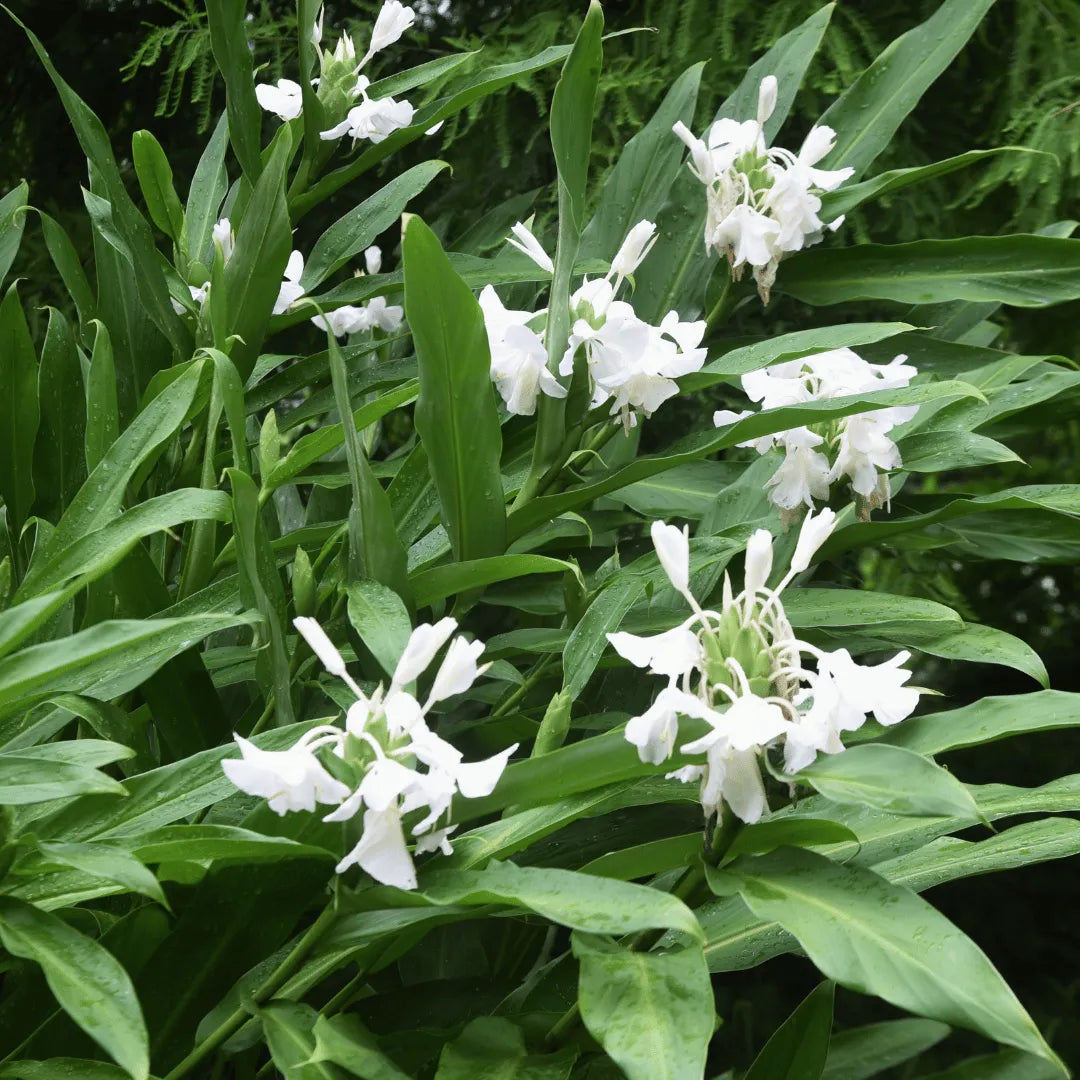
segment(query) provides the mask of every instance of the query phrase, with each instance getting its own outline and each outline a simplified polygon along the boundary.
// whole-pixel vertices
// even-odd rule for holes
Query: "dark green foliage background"
[[[1080,0],[999,0],[971,42],[921,103],[877,165],[880,171],[942,159],[965,149],[1020,144],[1057,155],[1032,156],[1026,169],[959,172],[882,201],[853,221],[856,237],[890,241],[1034,229],[1080,213]],[[166,148],[183,191],[224,95],[214,76],[205,21],[195,0],[17,0],[10,6],[44,41],[58,67],[108,126],[114,147],[129,146],[133,131],[150,127]],[[818,7],[818,0],[613,0],[606,7],[609,30],[656,27],[609,41],[597,112],[595,162],[609,167],[679,72],[697,60],[707,60],[701,112],[736,86],[750,60]],[[1080,880],[1075,861],[937,888],[931,899],[945,914],[988,945],[1004,974],[1069,1063],[1080,1063],[1080,933],[1073,918],[1054,917],[1057,938],[1047,938],[1042,914],[1075,906]],[[885,550],[859,568],[865,586],[898,593],[919,582],[921,595],[941,599],[972,619],[1009,629],[1040,651],[1056,689],[1079,690],[1080,573],[1072,566],[1034,567],[1002,562],[952,567],[933,551],[897,554]],[[551,185],[556,171],[541,123],[558,69],[550,69],[455,118],[439,136],[454,179],[433,186],[416,208],[450,239],[483,208],[507,196]],[[62,221],[84,253],[90,250],[79,190],[86,167],[52,86],[23,38],[8,26],[0,34],[0,94],[4,103],[5,137],[0,143],[0,192],[27,178],[34,203]],[[485,63],[517,59],[571,38],[581,14],[579,2],[455,0],[408,38],[392,62],[403,67],[461,48],[484,47]],[[841,0],[788,126],[794,140],[890,39],[934,10],[938,0]],[[740,1045],[748,1055],[813,984],[807,967],[786,958],[740,979],[738,993],[716,998],[726,1022],[726,1047],[740,1065]],[[1056,399],[1047,409],[1045,431],[1036,439],[1009,441],[1028,464],[981,471],[963,490],[994,490],[1011,484],[1074,481],[1080,461],[1080,401]],[[1062,763],[1080,760],[1080,731],[1050,733],[963,753],[964,778],[1035,786],[1060,774]],[[1003,322],[995,346],[1080,360],[1076,303],[1045,312],[1012,314]],[[266,79],[290,72],[296,47],[283,29],[292,3],[258,0],[250,33]],[[950,707],[990,694],[1028,691],[1031,683],[1006,669],[955,665],[925,678],[937,686],[950,677]],[[63,304],[37,229],[28,230],[16,268],[39,290],[24,297],[31,319],[44,304]],[[647,439],[659,445],[707,416],[684,399],[649,424]],[[328,3],[327,26],[367,25],[377,3]],[[882,1014],[876,1002],[846,994],[839,1010],[852,1023]],[[759,307],[735,314],[731,332],[749,337],[764,331]],[[769,311],[773,333],[800,325],[794,300]],[[330,220],[351,200],[347,189],[318,215]],[[433,152],[430,142],[394,163],[394,170]],[[933,1064],[932,1053],[921,1059],[921,1073]],[[534,207],[541,216],[553,209],[542,201]],[[861,304],[859,318],[875,317]]]

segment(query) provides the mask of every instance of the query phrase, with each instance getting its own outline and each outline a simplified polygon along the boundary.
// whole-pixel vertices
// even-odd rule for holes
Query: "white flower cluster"
[[[630,230],[603,279],[585,280],[570,298],[571,331],[566,350],[559,365],[559,375],[572,376],[576,351],[583,348],[590,378],[592,408],[611,402],[610,415],[620,415],[627,430],[636,424],[638,414],[648,417],[666,400],[679,392],[675,378],[701,369],[707,350],[698,347],[705,332],[705,322],[680,322],[676,311],[669,312],[657,327],[638,319],[630,303],[615,298],[620,287],[645,258],[655,239],[655,223],[642,220]],[[562,399],[569,391],[547,367],[546,309],[535,312],[507,310],[490,284],[480,293],[491,357],[491,376],[510,413],[533,416],[539,393]],[[553,273],[553,261],[525,224],[517,223],[510,241],[549,273]]]
[[[359,72],[375,54],[398,41],[415,20],[415,11],[396,0],[385,0],[374,25],[368,50],[357,64],[355,44],[347,33],[342,34],[333,52],[320,52],[321,76],[312,82],[319,87],[319,97],[332,115],[341,115],[341,107],[360,97],[360,104],[350,107],[344,120],[319,134],[323,140],[335,140],[347,133],[355,140],[366,139],[377,144],[395,131],[411,125],[415,111],[411,103],[387,97],[372,99],[368,95],[370,80]],[[293,80],[281,79],[275,84],[258,84],[255,90],[260,107],[287,122],[301,115],[303,107],[301,86]],[[316,45],[321,44],[324,14],[320,13],[312,38]]]
[[[315,726],[286,751],[265,751],[238,735],[234,736],[242,757],[221,762],[227,778],[243,792],[268,799],[269,808],[281,816],[290,811],[314,811],[317,804],[337,806],[324,820],[344,823],[363,811],[363,836],[336,866],[339,874],[357,864],[378,882],[411,890],[418,886],[404,831],[402,817],[426,807],[428,813],[411,828],[417,854],[435,851],[452,852],[449,836],[457,826],[434,827],[449,809],[454,794],[473,799],[491,794],[517,744],[481,762],[465,763],[460,752],[428,728],[425,717],[433,705],[468,690],[489,665],[476,665],[485,645],[459,636],[452,640],[423,706],[407,688],[424,672],[458,627],[455,619],[447,617],[433,625],[423,623],[412,632],[385,693],[381,684],[369,698],[349,676],[344,660],[315,619],[299,617],[293,622],[329,673],[343,680],[357,698],[345,716],[345,730],[333,725]],[[354,777],[352,785],[342,782],[319,759],[316,752],[327,747],[340,762],[337,773]]]
[[[751,265],[763,302],[767,302],[783,254],[796,251],[819,241],[825,229],[834,230],[843,222],[843,215],[826,224],[817,216],[822,207],[820,193],[833,190],[851,176],[854,169],[824,170],[813,167],[835,146],[835,132],[827,126],[813,126],[797,155],[781,147],[766,148],[763,126],[775,110],[778,88],[776,77],[769,75],[760,84],[757,118],[740,122],[725,118],[714,122],[703,139],[696,138],[680,120],[672,129],[691,151],[691,169],[706,187],[707,214],[704,238],[707,249],[726,254],[737,278],[745,264]]]
[[[686,782],[701,780],[700,798],[707,818],[719,813],[724,800],[739,819],[755,823],[769,809],[758,761],[767,748],[783,742],[785,772],[794,774],[812,762],[818,752],[837,753],[844,749],[839,733],[859,729],[871,712],[879,723],[892,725],[909,716],[918,703],[918,691],[903,685],[911,673],[901,667],[910,654],[902,651],[884,664],[870,667],[857,664],[845,648],[827,653],[795,637],[779,595],[796,574],[806,569],[836,523],[831,509],[805,518],[788,573],[774,590],[766,586],[773,562],[772,537],[767,530],[756,530],[747,543],[743,591],[735,596],[725,574],[721,611],[703,610],[689,590],[689,544],[687,530],[654,521],[651,535],[662,566],[674,587],[683,595],[694,612],[681,625],[649,638],[621,632],[606,635],[618,653],[630,662],[669,680],[650,707],[627,723],[624,737],[637,747],[641,760],[659,765],[673,755],[681,716],[706,721],[708,733],[679,747],[684,754],[706,754],[705,764],[686,766],[668,775]],[[816,662],[816,671],[802,667],[804,655]]]
[[[376,296],[363,306],[345,305],[323,315],[314,316],[310,321],[318,327],[333,333],[338,339],[348,335],[378,329],[388,333],[393,333],[400,329],[405,311],[401,305],[388,305],[384,296]],[[382,264],[382,250],[375,244],[364,250],[366,274],[378,274]]]
[[[853,490],[870,507],[887,504],[890,497],[889,471],[902,465],[901,454],[887,432],[913,418],[919,407],[909,405],[856,414],[834,422],[794,428],[739,444],[753,447],[763,455],[776,445],[785,449],[785,460],[767,483],[772,503],[788,513],[803,505],[812,509],[815,501],[828,499],[830,483],[842,477],[849,476]],[[746,395],[765,410],[881,390],[906,387],[918,373],[902,353],[886,365],[870,364],[848,348],[840,348],[797,359],[743,375],[741,381]],[[720,410],[714,413],[714,425],[720,428],[750,415],[751,411]]]

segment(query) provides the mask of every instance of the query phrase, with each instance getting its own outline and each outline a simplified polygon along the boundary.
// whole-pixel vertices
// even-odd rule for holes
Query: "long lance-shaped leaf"
[[[206,8],[213,53],[226,85],[229,138],[238,159],[250,183],[255,184],[262,170],[260,147],[261,110],[255,94],[252,55],[248,43],[245,25],[246,3],[242,0],[207,0]]]
[[[133,1080],[146,1080],[149,1074],[149,1049],[146,1025],[129,975],[120,963],[104,946],[78,932],[61,919],[13,897],[0,897],[0,940],[9,953],[40,964],[52,994],[72,1020],[105,1049]]]
[[[16,282],[9,288],[0,305],[0,441],[0,495],[8,511],[10,528],[17,534],[28,514],[34,498],[34,446],[39,423],[38,366],[34,346],[18,294]]]
[[[913,404],[938,398],[971,397],[982,400],[982,395],[973,387],[957,381],[918,385],[897,391],[876,391],[861,395],[816,402],[805,406],[779,408],[760,412],[713,432],[704,432],[685,437],[661,454],[642,456],[627,466],[612,470],[587,484],[561,493],[536,499],[511,514],[509,521],[511,539],[516,539],[541,523],[608,493],[676,466],[697,460],[709,454],[762,435],[829,418],[838,419],[843,416],[902,403]],[[895,400],[893,394],[904,395]]]
[[[0,284],[1,286],[17,254],[25,226],[25,209],[29,191],[27,183],[22,181],[0,199]]]
[[[859,176],[888,144],[904,119],[929,87],[948,66],[974,32],[995,0],[945,0],[929,19],[894,40],[823,115],[819,122],[832,127],[837,133],[837,143],[822,164],[826,168],[853,167]]]
[[[434,160],[421,163],[396,176],[374,194],[332,224],[316,241],[306,261],[301,283],[307,290],[311,290],[356,255],[373,243],[378,236],[396,222],[411,199],[422,192],[441,171],[449,167],[445,161]]]
[[[439,493],[443,516],[456,559],[463,561],[504,553],[506,545],[506,515],[500,468],[502,438],[490,375],[490,356],[482,312],[471,291],[454,271],[434,234],[418,217],[409,218],[402,245],[405,274],[405,305],[419,364],[420,385],[415,414],[416,429],[427,451],[430,469]]]
[[[915,1013],[970,1029],[1058,1064],[1058,1060],[1018,1000],[978,946],[916,894],[860,867],[839,865],[822,855],[794,847],[762,856],[742,857],[720,875],[730,875],[748,907],[760,917],[775,920],[795,936],[812,961],[826,976],[864,993],[871,993]]]
[[[255,185],[236,234],[236,246],[225,268],[224,280],[228,309],[228,333],[239,337],[229,355],[245,380],[253,368],[261,346],[291,250],[291,232],[285,200],[285,176],[291,153],[291,130],[284,125],[276,136],[267,162]]]
[[[386,492],[374,474],[363,448],[356,426],[352,423],[345,365],[334,334],[328,331],[330,371],[339,414],[341,418],[353,500],[349,512],[348,585],[368,577],[393,590],[407,603],[412,599],[407,571],[407,552],[396,530],[392,509]]]
[[[822,248],[800,254],[781,265],[778,288],[804,302],[816,305],[828,305],[862,299],[880,299],[909,304],[935,303],[955,300],[1002,303],[1033,309],[1080,298],[1080,240],[1023,235],[992,237],[971,237],[953,240],[926,240],[897,245],[863,245],[842,249]]]
[[[47,545],[40,554],[36,551],[24,587],[48,557],[66,548],[85,535],[102,527],[112,519],[122,506],[126,487],[140,467],[171,438],[195,406],[207,369],[203,361],[195,362],[150,402],[108,450],[70,504]]]
[[[160,260],[149,225],[137,209],[128,193],[111,148],[107,132],[99,119],[58,73],[40,39],[9,11],[10,16],[24,30],[58,92],[82,149],[103,182],[116,219],[116,224],[130,250],[135,270],[135,279],[146,310],[180,357],[190,355],[191,338],[186,328],[169,303],[169,295]]]

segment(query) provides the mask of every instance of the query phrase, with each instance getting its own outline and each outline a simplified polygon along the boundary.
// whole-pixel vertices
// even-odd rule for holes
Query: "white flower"
[[[304,258],[298,250],[294,250],[290,255],[276,301],[273,308],[273,315],[283,314],[297,300],[304,295],[306,290],[300,283],[304,268]]]
[[[336,45],[332,55],[334,61],[341,63],[354,61],[356,56],[355,46],[351,36],[347,33],[342,33]],[[365,86],[368,81],[365,79]]]
[[[285,751],[264,751],[239,735],[233,735],[243,757],[239,760],[227,759],[222,761],[223,771],[233,784],[247,794],[266,798],[270,809],[279,815],[292,811],[314,810],[316,803],[338,804],[349,795],[349,788],[329,774],[311,751],[302,741]]]
[[[762,79],[759,88],[759,94],[757,114],[757,121],[759,125],[764,125],[774,112],[778,94],[778,83],[775,76],[769,75]]]
[[[651,636],[639,636],[626,632],[607,633],[607,639],[621,656],[639,668],[648,668],[651,673],[666,676],[673,679],[687,674],[700,665],[702,658],[702,649],[697,637],[689,628],[680,626],[660,634]]]
[[[697,715],[702,708],[701,704],[694,696],[670,686],[662,689],[653,704],[641,715],[630,719],[626,724],[624,735],[628,742],[637,747],[640,761],[652,764],[661,764],[672,755],[678,732],[678,715]]]
[[[766,483],[770,499],[775,505],[784,510],[793,510],[802,504],[812,509],[815,500],[828,499],[830,474],[828,457],[806,445],[789,445],[784,460],[773,475]]]
[[[416,889],[417,883],[414,866],[406,845],[401,823],[401,813],[395,806],[382,811],[365,810],[363,822],[363,835],[357,844],[336,867],[337,873],[343,873],[353,865],[358,865],[379,883],[409,890]]]
[[[438,850],[447,855],[452,854],[453,848],[448,838],[457,828],[456,824],[441,829],[432,831],[418,838],[415,847],[415,853],[419,855]]]
[[[384,296],[376,296],[369,301],[364,310],[368,328],[377,327],[388,333],[396,332],[401,326],[404,316],[404,308],[399,305],[388,305]]]
[[[445,617],[435,624],[421,624],[412,631],[405,648],[395,668],[392,679],[392,687],[402,687],[414,681],[430,664],[438,652],[449,639],[457,628],[457,620],[451,617]]]
[[[368,312],[366,307],[346,305],[322,315],[317,315],[311,318],[311,322],[318,327],[333,333],[338,339],[370,328]]]
[[[919,691],[902,685],[911,677],[911,672],[899,667],[910,658],[910,652],[902,651],[884,663],[872,666],[865,666],[855,663],[845,648],[819,656],[819,669],[824,668],[835,682],[839,696],[841,709],[848,709],[852,713],[872,714],[879,723],[890,726],[899,722],[911,714],[918,705]],[[853,730],[843,725],[842,730]]]
[[[808,568],[815,554],[835,529],[836,515],[832,509],[825,508],[815,516],[811,507],[803,522],[795,551],[790,560],[790,568],[792,572],[802,572]]]
[[[291,121],[302,113],[302,91],[299,84],[289,79],[280,79],[276,85],[264,84],[256,84],[255,93],[258,103],[263,109],[276,115],[283,121]]]
[[[897,447],[885,433],[892,426],[888,418],[879,417],[875,412],[849,417],[840,438],[838,455],[829,474],[830,481],[846,475],[850,478],[854,490],[865,497],[872,496],[878,485],[878,468],[887,471],[902,465],[900,452]]]
[[[484,649],[484,643],[480,641],[468,642],[464,637],[457,637],[452,641],[433,682],[427,702],[427,707],[435,703],[465,692],[490,665],[477,666],[477,660]]]
[[[542,269],[549,273],[553,273],[554,265],[551,258],[545,251],[540,243],[527,226],[518,221],[511,229],[514,238],[507,238],[509,243],[527,255]]]
[[[209,292],[210,283],[208,282],[200,286],[195,286],[189,285],[188,287],[191,298],[200,308],[204,305]],[[173,297],[170,297],[170,302],[173,309],[178,315],[185,315],[189,309]]]
[[[746,546],[744,580],[744,586],[748,601],[752,601],[765,585],[772,567],[773,555],[773,537],[767,529],[757,529],[750,537]]]
[[[372,245],[364,250],[363,254],[365,262],[366,272],[371,275],[378,274],[381,268],[382,262],[382,255],[381,248],[376,245]]]
[[[315,618],[300,616],[293,619],[293,625],[301,635],[329,673],[338,677],[344,677],[347,671],[345,661]]]
[[[621,278],[631,275],[645,258],[655,242],[656,224],[643,219],[633,227],[623,242],[611,264],[611,272]]]
[[[222,251],[223,263],[227,264],[232,255],[235,245],[235,237],[233,229],[228,218],[222,218],[212,227],[212,237],[215,242],[220,245]]]
[[[366,59],[375,53],[397,42],[400,38],[415,22],[415,14],[412,8],[404,6],[399,0],[385,0],[376,19]]]
[[[689,545],[688,526],[684,526],[682,530],[661,521],[654,521],[651,526],[651,537],[661,565],[673,587],[679,592],[690,599],[692,605],[696,604],[689,592]]]
[[[509,412],[516,415],[533,415],[536,410],[536,401],[541,392],[556,398],[563,398],[568,393],[547,367],[547,351],[539,335],[524,324],[533,317],[531,312],[509,310],[504,307],[492,287],[488,285],[481,291],[479,302],[484,318],[489,347],[491,376]]]
[[[397,101],[391,97],[372,99],[365,96],[362,102],[350,109],[345,119],[335,126],[320,133],[320,138],[325,141],[336,139],[347,133],[355,140],[367,139],[376,144],[381,142],[394,132],[411,124],[415,113],[414,107],[408,101]]]
[[[735,206],[725,218],[718,223],[713,233],[711,243],[716,250],[730,249],[733,267],[737,268],[748,262],[753,267],[767,266],[776,256],[776,243],[780,234],[780,225],[774,218],[755,209],[744,201]]]

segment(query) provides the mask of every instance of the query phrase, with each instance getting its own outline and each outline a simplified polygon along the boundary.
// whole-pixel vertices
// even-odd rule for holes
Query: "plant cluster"
[[[370,56],[406,41],[419,10],[387,0],[369,26],[335,29],[314,0],[297,2],[290,73],[258,75],[240,0],[207,0],[205,20],[228,100],[181,200],[165,148],[146,130],[132,138],[133,199],[103,125],[27,30],[88,159],[89,260],[22,183],[0,199],[0,280],[14,267],[26,230],[38,230],[69,300],[35,341],[15,278],[0,303],[0,997],[0,1076],[39,1078],[321,1077],[550,1080],[885,1077],[897,1065],[927,1076],[929,1050],[957,1076],[1068,1076],[1067,1065],[978,943],[920,894],[941,883],[1077,854],[1080,782],[1070,774],[1035,788],[967,782],[937,757],[1005,738],[1080,726],[1080,695],[1051,690],[1040,656],[1004,629],[975,622],[909,574],[894,593],[877,588],[895,558],[1067,563],[1080,560],[1080,484],[1000,484],[1011,438],[1039,432],[1043,413],[1080,391],[1080,372],[1059,358],[989,348],[999,306],[1040,311],[1080,299],[1080,245],[1071,222],[1046,223],[1041,233],[862,244],[845,233],[845,214],[943,175],[1027,158],[1013,147],[873,173],[905,118],[979,27],[993,0],[949,0],[890,44],[817,119],[797,154],[775,144],[834,13],[823,6],[757,57],[696,139],[700,63],[675,78],[600,185],[593,174],[593,122],[605,51],[603,9],[591,2],[574,42],[494,67],[456,53],[371,80]],[[548,229],[521,192],[472,221],[454,239],[407,208],[448,179],[437,158],[395,171],[395,156],[483,99],[546,69],[558,69],[549,122],[558,212]],[[717,1022],[748,971],[796,953],[824,979],[745,1059]],[[1042,688],[953,707],[936,699],[941,670],[1005,665]],[[805,323],[747,341],[731,317],[750,310],[767,326],[783,296]],[[878,1001],[880,1023],[858,1024],[836,984]],[[324,228],[311,225],[333,197],[350,207]]]

